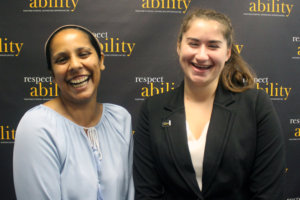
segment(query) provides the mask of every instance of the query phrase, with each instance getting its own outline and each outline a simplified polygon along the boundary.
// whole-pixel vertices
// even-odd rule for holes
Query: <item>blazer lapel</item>
[[[162,127],[165,122],[165,131],[168,140],[167,143],[175,164],[182,178],[194,193],[198,195],[199,199],[203,199],[202,193],[204,195],[212,183],[217,171],[223,155],[224,149],[226,146],[230,132],[234,119],[234,113],[228,106],[234,102],[234,97],[232,93],[226,90],[219,84],[217,89],[210,123],[207,135],[204,159],[202,180],[203,184],[202,192],[199,189],[191,159],[191,158],[188,146],[186,128],[185,121],[186,123],[184,104],[184,87],[182,83],[181,85],[170,98],[170,102],[165,107],[165,115],[163,116]]]
[[[223,155],[224,149],[226,146],[230,133],[231,127],[233,126],[234,116],[234,112],[227,107],[234,102],[233,94],[223,88],[220,83],[217,90],[215,99],[211,118],[210,123],[208,130],[205,149],[203,173],[202,181],[203,183],[203,191],[204,195],[208,190],[212,183],[218,169],[221,160]]]
[[[191,159],[188,147],[186,128],[185,121],[186,123],[183,95],[183,83],[176,91],[175,90],[171,98],[169,104],[165,106],[165,113],[162,124],[163,122],[167,125],[161,125],[165,127],[165,132],[167,135],[167,143],[177,169],[182,178],[186,183],[194,192],[201,199],[203,198],[199,189]]]

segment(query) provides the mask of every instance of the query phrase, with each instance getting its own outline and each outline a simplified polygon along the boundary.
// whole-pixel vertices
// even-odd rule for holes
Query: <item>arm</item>
[[[46,127],[42,127],[39,125],[40,119],[26,115],[25,115],[18,126],[16,136],[13,158],[13,168],[15,189],[18,200],[29,200],[50,199],[57,200],[61,199],[60,182],[60,165],[58,153],[55,145]]]
[[[254,193],[252,199],[267,200],[282,200],[283,198],[285,165],[285,152],[283,138],[283,134],[281,128],[281,126],[272,103],[269,98],[266,94],[260,91],[258,97],[256,106],[257,126],[257,133],[256,156],[252,172],[250,178],[250,190]]]
[[[129,148],[129,153],[128,157],[129,165],[128,171],[129,181],[129,187],[127,197],[126,199],[129,200],[134,200],[134,186],[132,172],[133,156],[133,142],[132,131],[130,131],[130,135],[131,135],[130,139]]]
[[[134,135],[134,152],[133,171],[133,175],[135,187],[135,199],[138,200],[163,199],[164,193],[164,188],[157,173],[154,161],[154,157],[153,152],[151,148],[151,140],[149,112],[148,111],[147,104],[147,100],[143,104],[139,117],[138,125],[136,131]]]

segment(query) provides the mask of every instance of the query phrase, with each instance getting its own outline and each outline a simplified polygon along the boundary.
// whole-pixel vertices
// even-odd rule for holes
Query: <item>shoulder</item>
[[[20,121],[16,130],[15,144],[15,148],[22,152],[26,148],[30,149],[33,151],[40,149],[43,151],[46,149],[52,149],[56,148],[59,143],[64,143],[63,136],[61,132],[57,131],[57,127],[61,124],[62,120],[58,119],[54,112],[47,107],[42,105],[38,105],[27,111],[24,115]]]
[[[239,93],[237,94],[239,94],[250,97],[254,98],[261,97],[268,97],[268,96],[265,91],[259,89],[253,88],[251,89],[249,89],[243,92]]]
[[[169,104],[171,100],[178,99],[176,98],[181,98],[180,95],[180,88],[175,88],[175,89],[165,93],[161,93],[161,94],[149,97],[143,102],[143,107],[145,107],[145,106],[151,109],[151,110],[155,109],[154,110],[160,109],[165,106]]]
[[[128,142],[129,142],[131,135],[132,132],[131,117],[130,113],[123,107],[119,105],[108,103],[104,103],[103,106],[103,113],[102,117],[100,121],[100,127],[104,129],[108,132],[113,132],[120,136]]]
[[[241,101],[247,101],[245,102],[255,104],[260,103],[266,103],[271,102],[271,101],[268,95],[265,91],[261,90],[260,90],[253,88],[254,89],[249,89],[245,91],[236,93],[232,92],[231,92],[236,100]]]
[[[56,113],[54,111],[47,107],[43,105],[39,105],[32,108],[25,113],[21,119],[18,125],[16,132],[16,139],[22,137],[40,138],[53,137],[56,132],[57,131],[54,131],[58,125],[62,123],[63,120],[60,120]]]
[[[42,127],[45,125],[50,124],[53,120],[53,113],[47,107],[42,105],[38,105],[30,109],[24,114],[19,123],[18,128],[21,126],[29,126],[32,128],[37,128]]]
[[[27,111],[26,112],[23,116],[21,120],[21,121],[23,120],[35,118],[39,119],[38,118],[43,116],[44,112],[41,111],[43,110],[42,107],[44,106],[40,105],[38,105],[32,108]]]
[[[181,88],[179,87],[175,88],[175,89],[168,92],[163,93],[146,98],[150,101],[155,102],[165,102],[172,98],[173,96],[178,94],[179,93]]]
[[[242,110],[246,109],[250,109],[254,112],[255,112],[258,117],[262,117],[266,115],[268,115],[272,113],[276,113],[274,106],[269,96],[266,92],[262,90],[253,89],[249,89],[245,91],[240,93],[235,93],[235,96],[239,105],[243,106]]]
[[[123,107],[119,105],[108,103],[103,103],[103,111],[104,115],[107,115],[112,118],[116,119],[125,118],[130,118],[131,120],[131,116],[129,112]]]

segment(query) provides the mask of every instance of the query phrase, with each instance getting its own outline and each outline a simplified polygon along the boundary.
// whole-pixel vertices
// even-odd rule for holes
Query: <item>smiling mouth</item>
[[[68,83],[74,87],[74,88],[78,88],[83,86],[87,84],[90,78],[90,76],[82,76],[82,77],[74,79],[69,80]]]
[[[212,65],[205,65],[207,66],[202,65],[198,65],[194,63],[191,64],[198,69],[205,70],[212,68]]]

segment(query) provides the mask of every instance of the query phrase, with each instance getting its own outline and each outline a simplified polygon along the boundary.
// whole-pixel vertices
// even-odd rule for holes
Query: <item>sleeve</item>
[[[285,163],[285,150],[284,143],[283,134],[280,123],[272,103],[267,94],[259,90],[256,106],[257,124],[257,137],[256,152],[255,159],[252,172],[250,176],[250,189],[253,194],[251,199],[256,200],[282,200],[284,195]]]
[[[135,187],[135,199],[138,200],[164,199],[164,188],[162,182],[161,182],[155,167],[154,161],[154,157],[153,153],[151,149],[151,136],[149,124],[149,113],[147,107],[147,99],[142,106],[136,131],[134,135],[134,150],[133,171],[133,175]]]
[[[129,151],[128,159],[129,163],[129,168],[128,172],[129,178],[129,185],[128,194],[126,199],[129,200],[134,200],[134,194],[135,192],[133,178],[132,173],[133,157],[133,144],[132,129],[130,132],[131,138],[130,136]]]
[[[60,166],[59,157],[55,143],[49,132],[50,125],[42,125],[40,116],[29,114],[25,115],[20,122],[17,129],[13,155],[13,173],[16,195],[18,200],[32,200],[49,199],[57,200],[61,199],[60,182]]]

